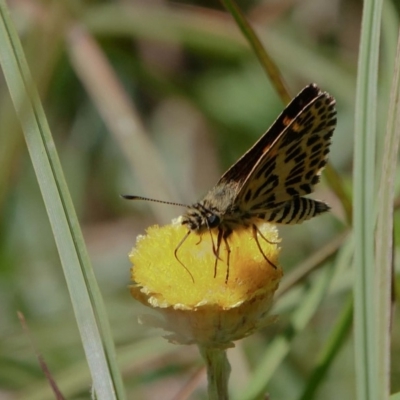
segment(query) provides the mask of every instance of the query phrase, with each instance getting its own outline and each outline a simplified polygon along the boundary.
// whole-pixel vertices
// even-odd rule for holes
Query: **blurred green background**
[[[160,338],[159,333],[137,324],[137,316],[147,312],[129,296],[130,266],[127,254],[148,225],[166,223],[184,211],[172,206],[121,200],[119,194],[135,194],[188,204],[198,201],[228,167],[253,144],[285,107],[232,19],[217,1],[66,1],[10,0],[8,4],[23,43],[29,64],[40,93],[109,316],[119,357],[125,359],[121,368],[129,399],[206,399],[205,378],[196,348],[170,345]],[[2,76],[0,83],[0,202],[1,212],[0,243],[0,399],[53,399],[32,347],[17,318],[17,311],[23,312],[38,350],[42,355],[67,399],[90,399],[90,379],[55,244],[32,165]],[[360,1],[309,0],[299,1],[238,1],[280,69],[293,96],[311,81],[337,98],[338,121],[329,158],[351,196],[354,107],[358,45],[362,5]],[[336,263],[337,271],[330,291],[305,330],[291,343],[291,350],[274,374],[268,389],[272,399],[295,399],[302,390],[321,349],[351,290],[351,260],[336,242],[348,228],[341,200],[335,196],[324,178],[313,197],[330,203],[333,212],[299,226],[279,227],[283,238],[281,263],[288,277],[300,264],[305,268]],[[232,365],[232,392],[244,386],[272,337],[285,329],[290,314],[306,289],[312,274],[277,300],[276,311],[280,316],[276,324],[237,344],[229,353]],[[350,332],[315,398],[328,400],[354,398],[354,366]],[[384,130],[398,26],[397,5],[387,2],[383,19],[379,125]],[[399,317],[394,315],[392,380],[394,392],[400,390]],[[398,213],[395,228],[399,231]]]

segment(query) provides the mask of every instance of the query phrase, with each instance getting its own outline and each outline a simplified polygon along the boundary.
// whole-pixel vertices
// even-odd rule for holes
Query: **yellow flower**
[[[270,264],[259,251],[251,228],[235,231],[228,239],[231,250],[229,266],[229,278],[226,283],[227,263],[227,250],[222,243],[215,277],[214,278],[215,259],[213,246],[217,241],[217,231],[212,231],[213,243],[209,232],[200,236],[194,233],[190,234],[178,251],[175,258],[175,249],[187,232],[186,228],[180,225],[154,226],[147,229],[147,235],[138,237],[136,245],[129,256],[133,265],[131,293],[137,300],[161,313],[163,320],[159,321],[146,319],[154,326],[158,326],[172,333],[167,338],[173,342],[188,344],[195,343],[201,346],[216,348],[226,348],[232,346],[232,342],[250,334],[270,321],[268,311],[272,304],[273,294],[277,288],[283,272],[278,265],[279,248],[277,246],[278,237],[276,228],[268,224],[263,224],[258,227],[268,242],[259,236],[258,240],[265,255],[274,265]]]

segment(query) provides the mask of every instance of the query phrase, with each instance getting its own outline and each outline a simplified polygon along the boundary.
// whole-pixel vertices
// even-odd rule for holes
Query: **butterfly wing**
[[[217,184],[225,184],[228,182],[237,182],[239,186],[245,182],[256,165],[274,142],[281,136],[291,121],[295,119],[302,110],[322,93],[315,84],[310,84],[303,89],[289,104],[267,131],[241,158],[224,173]]]
[[[271,127],[249,151],[233,166],[224,174],[220,181],[228,181],[232,179],[240,182],[235,203],[243,211],[253,215],[282,206],[284,202],[290,201],[295,197],[303,196],[312,192],[314,186],[318,183],[321,170],[326,165],[330,142],[336,123],[335,101],[328,93],[320,91],[316,85],[309,85],[301,91],[282,113]]]

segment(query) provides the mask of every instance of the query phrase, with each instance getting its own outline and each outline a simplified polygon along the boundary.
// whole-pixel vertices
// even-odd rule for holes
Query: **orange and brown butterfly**
[[[335,99],[326,92],[321,91],[315,84],[309,84],[291,102],[262,137],[230,168],[225,172],[217,183],[201,201],[187,207],[186,213],[182,216],[181,223],[188,228],[188,233],[176,247],[175,256],[181,245],[190,233],[202,234],[213,229],[218,229],[217,244],[212,248],[216,257],[215,266],[215,274],[219,257],[220,244],[224,241],[227,251],[227,269],[226,282],[229,275],[229,258],[230,250],[228,239],[233,231],[250,226],[259,249],[269,263],[275,267],[264,254],[258,240],[258,235],[266,240],[257,227],[257,223],[263,221],[281,224],[297,224],[329,210],[329,206],[323,202],[304,197],[312,192],[319,181],[321,172],[327,162],[331,137],[336,125]],[[137,196],[125,195],[124,198],[133,199],[153,200]]]

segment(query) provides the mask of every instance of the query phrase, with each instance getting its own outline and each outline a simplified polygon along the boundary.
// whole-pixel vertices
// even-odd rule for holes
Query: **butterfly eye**
[[[213,214],[211,214],[211,215],[207,217],[208,226],[211,228],[217,227],[220,223],[220,219],[217,215]]]

